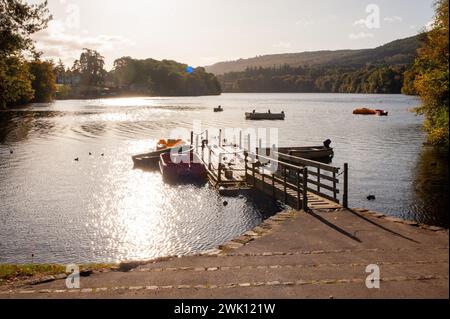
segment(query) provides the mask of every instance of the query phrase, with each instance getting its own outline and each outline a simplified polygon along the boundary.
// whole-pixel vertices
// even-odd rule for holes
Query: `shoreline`
[[[64,279],[70,274],[63,270],[66,266],[59,264],[36,263],[30,264],[14,264],[6,263],[0,265],[0,289],[6,287],[15,288],[30,285],[32,286]],[[284,222],[293,219],[298,214],[304,212],[291,209],[286,209],[268,218],[252,229],[247,231],[241,235],[215,247],[207,250],[181,256],[181,258],[207,256],[219,256],[231,253],[236,250],[243,247],[251,242],[267,235],[275,228],[279,226]],[[144,260],[127,260],[116,263],[88,263],[80,264],[80,276],[89,276],[93,273],[118,272],[128,272],[141,266],[163,262],[180,257],[178,256],[161,256],[156,258]],[[394,224],[396,223],[422,229],[433,232],[449,232],[449,229],[441,227],[428,225],[387,215],[383,213],[373,211],[361,208],[349,208],[348,210],[365,216],[388,221]],[[20,275],[3,278],[4,273],[4,269],[13,267],[17,268]],[[33,274],[28,276],[21,274],[23,269],[29,268],[33,268],[37,270]],[[320,210],[325,213],[342,210],[340,209]],[[51,268],[56,269],[56,271],[39,271],[40,268],[46,269]]]

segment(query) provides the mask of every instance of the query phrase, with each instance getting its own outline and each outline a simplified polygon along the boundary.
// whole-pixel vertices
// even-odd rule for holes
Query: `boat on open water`
[[[269,111],[265,113],[257,112],[254,110],[253,112],[249,112],[245,113],[245,118],[248,120],[285,120],[285,114],[283,110],[281,113],[272,113],[269,109]]]

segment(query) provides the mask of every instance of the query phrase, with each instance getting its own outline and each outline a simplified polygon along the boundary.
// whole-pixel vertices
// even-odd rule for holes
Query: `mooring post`
[[[302,186],[303,198],[302,205],[303,211],[307,212],[308,210],[308,196],[307,198],[308,187],[307,182],[308,184],[308,171],[307,167],[304,167],[303,170],[303,188]]]
[[[343,202],[343,206],[344,208],[348,208],[348,163],[344,163],[344,179]]]

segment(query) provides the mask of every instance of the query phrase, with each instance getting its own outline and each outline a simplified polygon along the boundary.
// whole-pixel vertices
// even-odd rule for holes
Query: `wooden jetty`
[[[245,189],[252,189],[257,190],[296,209],[337,209],[348,206],[348,167],[346,163],[342,171],[341,168],[315,161],[280,153],[275,148],[271,149],[270,154],[258,154],[256,151],[252,152],[250,146],[251,136],[247,138],[248,142],[245,148],[242,142],[242,132],[240,135],[238,144],[224,143],[220,132],[218,139],[220,143],[213,145],[208,142],[208,131],[198,134],[191,133],[191,144],[208,171],[209,182],[222,193],[228,193]],[[259,149],[263,149],[259,140]],[[338,199],[342,194],[342,202]]]

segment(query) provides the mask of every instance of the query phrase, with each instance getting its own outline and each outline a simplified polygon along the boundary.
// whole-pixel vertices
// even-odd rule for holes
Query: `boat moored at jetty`
[[[173,149],[177,149],[180,148],[186,144],[183,140],[179,139],[161,139],[156,146],[155,151],[143,154],[132,156],[132,159],[135,167],[140,168],[148,168],[157,169],[161,154],[169,152]]]
[[[334,150],[331,146],[330,148],[331,142],[330,140],[325,140],[322,146],[315,146],[293,147],[283,147],[276,149],[280,157],[283,157],[283,155],[287,155],[285,160],[296,163],[295,158],[299,158],[311,160],[323,161],[327,162],[334,157]],[[265,148],[267,149],[263,149],[267,155],[270,149]]]
[[[220,104],[217,108],[214,108],[214,112],[223,112],[224,110]]]
[[[283,110],[281,113],[272,113],[269,109],[269,111],[265,113],[257,112],[254,110],[253,112],[249,112],[245,113],[245,116],[247,120],[285,120],[285,114]]]
[[[165,181],[173,182],[178,181],[188,181],[199,182],[206,181],[207,175],[206,169],[202,161],[194,151],[195,150],[191,148],[186,151],[176,152],[167,152],[160,155],[159,167],[162,175]]]

